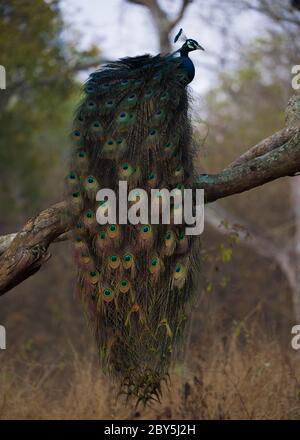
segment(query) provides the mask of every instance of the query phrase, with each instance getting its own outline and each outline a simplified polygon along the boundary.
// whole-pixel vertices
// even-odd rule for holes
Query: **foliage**
[[[68,137],[68,129],[71,112],[70,99],[76,90],[74,66],[87,57],[95,55],[95,47],[91,51],[79,52],[74,45],[64,39],[65,24],[60,13],[59,2],[39,0],[35,1],[3,0],[0,5],[0,63],[6,68],[7,84],[6,90],[0,92],[0,207],[10,206],[6,219],[8,221],[21,211],[31,210],[32,203],[37,203],[49,188],[46,184],[49,170],[53,171],[61,159]]]

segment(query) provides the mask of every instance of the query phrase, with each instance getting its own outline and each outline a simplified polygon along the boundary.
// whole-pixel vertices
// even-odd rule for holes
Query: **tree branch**
[[[203,174],[196,178],[197,188],[204,188],[206,204],[222,198],[249,190],[284,176],[291,176],[300,171],[300,132],[299,119],[300,99],[295,97],[289,102],[287,117],[287,124],[289,128],[282,130],[259,143],[221,172],[213,175]],[[0,296],[38,271],[43,264],[49,259],[50,255],[48,248],[51,243],[58,240],[64,240],[68,238],[67,232],[69,227],[65,213],[66,201],[55,205],[43,211],[34,218],[29,220],[19,233],[0,237]]]
[[[291,176],[300,171],[300,129],[297,129],[296,133],[289,142],[263,155],[236,166],[228,168],[218,174],[213,175],[203,174],[196,178],[198,188],[203,188],[205,192],[205,198],[206,204],[228,196],[246,191],[285,176]]]
[[[34,218],[29,220],[22,229],[9,245],[10,238],[5,241],[9,246],[6,250],[0,257],[0,296],[38,271],[40,268],[51,256],[48,250],[49,245],[62,234],[68,230],[68,223],[64,211],[66,205],[63,201],[43,211]]]

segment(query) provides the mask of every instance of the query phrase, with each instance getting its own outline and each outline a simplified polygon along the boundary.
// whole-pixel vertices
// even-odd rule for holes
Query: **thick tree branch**
[[[64,213],[65,203],[59,203],[41,212],[41,213],[34,218],[29,220],[13,240],[8,248],[0,257],[0,295],[1,295],[16,286],[39,270],[43,263],[47,261],[50,257],[48,250],[49,245],[62,234],[68,230],[68,226],[67,219]],[[9,244],[10,239],[6,240]]]
[[[212,202],[222,198],[249,190],[284,176],[290,176],[300,171],[300,129],[297,129],[297,133],[292,138],[292,139],[283,145],[263,155],[231,168],[228,168],[218,174],[212,175],[204,174],[197,177],[197,184],[198,188],[203,188],[205,192],[205,202]]]
[[[258,144],[251,148],[228,166],[228,168],[233,168],[259,156],[261,156],[279,147],[291,139],[292,136],[296,135],[299,129],[296,127],[287,127],[277,132],[269,137],[258,143]]]
[[[266,139],[251,149],[223,171],[214,175],[203,174],[196,178],[197,186],[205,190],[205,202],[209,203],[228,196],[246,191],[284,176],[291,176],[300,171],[300,135],[299,118],[300,98],[294,97],[289,103],[287,118],[287,125],[294,128],[283,130]],[[0,296],[39,270],[42,265],[50,256],[48,248],[52,242],[66,239],[66,233],[69,228],[65,210],[66,203],[62,202],[51,207],[42,212],[34,218],[29,220],[18,234],[11,234],[0,238]]]

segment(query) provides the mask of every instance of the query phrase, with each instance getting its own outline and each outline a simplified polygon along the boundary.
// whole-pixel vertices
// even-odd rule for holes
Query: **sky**
[[[146,8],[142,6],[129,4],[124,0],[62,0],[61,4],[64,17],[67,21],[78,34],[80,47],[85,49],[91,44],[99,45],[103,52],[104,56],[110,59],[114,59],[126,56],[134,56],[146,53],[155,54],[159,52],[158,41],[156,37],[150,16]],[[197,51],[191,55],[196,67],[196,77],[191,85],[195,92],[201,94],[213,86],[217,69],[215,54],[222,54],[226,59],[226,48],[221,34],[213,22],[206,23],[199,19],[201,9],[212,0],[197,0],[189,6],[183,19],[175,30],[174,35],[182,26],[188,37],[194,38],[205,48],[205,52]],[[257,35],[257,15],[250,13],[237,16],[231,25],[236,33],[245,41]],[[159,0],[171,16],[175,14],[181,4],[181,0]],[[82,81],[87,77],[88,71],[81,74]],[[225,30],[227,23],[223,23]]]

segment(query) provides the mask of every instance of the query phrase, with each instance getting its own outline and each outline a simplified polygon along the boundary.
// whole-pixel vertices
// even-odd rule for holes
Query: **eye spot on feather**
[[[171,232],[169,230],[165,235],[165,239],[168,240],[170,240],[172,236]]]
[[[135,103],[137,100],[137,95],[135,94],[131,94],[127,99],[128,102],[131,103]]]
[[[113,300],[114,296],[114,292],[109,288],[107,287],[102,290],[102,297],[105,302],[109,302]]]
[[[95,102],[93,101],[88,101],[87,104],[87,108],[90,110],[95,110],[97,106]]]
[[[106,235],[105,231],[100,231],[98,235],[100,240],[105,240],[106,236]]]
[[[114,100],[110,100],[112,99],[108,100],[107,100],[104,105],[105,107],[111,109],[109,108],[113,108],[115,103],[114,104]]]
[[[91,85],[87,85],[85,89],[85,92],[88,94],[93,94],[96,90],[96,88],[95,87]]]
[[[182,270],[180,265],[178,265],[180,264],[176,265],[175,270],[176,273],[180,273],[181,271]]]
[[[132,261],[132,256],[129,254],[125,254],[123,257],[124,262],[128,262],[127,263],[131,261]]]
[[[71,172],[68,177],[70,180],[76,180],[77,177],[75,173]]]
[[[156,267],[158,264],[158,259],[157,258],[153,258],[151,261],[151,266]]]
[[[129,80],[125,79],[124,79],[120,82],[121,86],[121,87],[125,88],[125,87],[129,86],[130,82]]]
[[[90,220],[91,218],[92,220],[95,215],[93,211],[92,210],[88,210],[85,214],[85,217]]]
[[[151,131],[150,129],[149,135],[151,136],[155,136],[157,134],[157,130],[153,129]]]
[[[81,132],[79,130],[75,130],[73,133],[74,137],[76,138],[80,138],[81,136]]]

